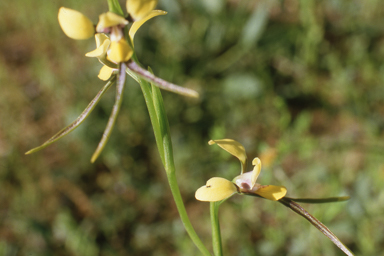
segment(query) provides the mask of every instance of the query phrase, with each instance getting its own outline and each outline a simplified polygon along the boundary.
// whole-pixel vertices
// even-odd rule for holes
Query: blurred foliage
[[[195,201],[193,192],[212,176],[233,177],[239,173],[238,161],[218,148],[207,146],[208,139],[232,138],[244,144],[250,157],[260,156],[265,166],[259,182],[286,186],[290,197],[323,197],[349,195],[353,198],[346,203],[303,206],[327,226],[357,255],[381,255],[384,243],[384,99],[384,2],[377,0],[347,0],[319,1],[311,0],[251,1],[229,0],[160,0],[158,8],[168,11],[168,15],[152,19],[137,34],[135,43],[139,59],[160,77],[201,92],[201,99],[196,101],[167,92],[163,93],[172,132],[178,178],[191,220],[204,241],[210,246],[209,204]],[[57,22],[57,10],[62,6],[79,10],[96,22],[99,14],[107,9],[107,1],[77,0],[42,1],[16,0],[0,2],[0,255],[79,255],[83,256],[148,255],[198,255],[197,250],[186,235],[174,205],[157,151],[146,107],[138,84],[129,79],[121,112],[109,142],[98,161],[92,165],[88,162],[102,134],[114,101],[114,88],[109,90],[86,122],[71,134],[40,152],[25,157],[24,152],[40,144],[76,118],[104,84],[96,77],[101,64],[94,59],[84,57],[84,53],[94,48],[94,40],[74,41],[64,36]],[[221,220],[225,255],[343,255],[336,246],[303,219],[276,203],[255,198],[235,196],[221,206]]]

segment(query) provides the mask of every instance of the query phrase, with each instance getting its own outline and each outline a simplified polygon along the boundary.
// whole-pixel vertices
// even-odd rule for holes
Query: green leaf
[[[220,227],[219,218],[219,207],[222,202],[223,201],[219,201],[217,202],[211,202],[210,205],[211,226],[212,230],[212,245],[214,253],[215,256],[221,256],[223,255],[222,248],[222,243]]]
[[[349,200],[351,198],[348,196],[344,196],[342,197],[338,197],[320,198],[296,198],[284,197],[286,198],[293,201],[297,202],[313,204],[328,203],[337,202],[341,202]]]
[[[108,3],[109,11],[115,13],[119,15],[124,16],[123,10],[122,9],[118,1],[119,0],[108,0]]]
[[[163,165],[165,165],[164,152],[163,147],[163,143],[161,138],[161,134],[160,125],[157,116],[153,101],[151,87],[149,83],[145,80],[139,77],[133,72],[129,69],[127,67],[126,72],[126,73],[139,83],[146,103],[150,118],[155,136],[156,142],[159,152]]]
[[[48,146],[61,138],[65,136],[74,130],[87,118],[99,101],[101,97],[110,87],[115,81],[117,76],[113,76],[108,82],[98,93],[95,97],[89,104],[77,119],[69,125],[57,133],[43,144],[42,145],[32,149],[25,153],[26,154],[31,154],[40,150]]]
[[[165,114],[163,102],[159,89],[155,86],[150,87],[148,82],[129,68],[125,71],[136,80],[140,85],[145,99],[152,124],[160,157],[165,168],[170,188],[180,216],[185,228],[191,239],[203,255],[207,256],[211,255],[200,239],[197,235],[188,217],[177,182],[173,157],[173,153],[171,139],[169,131],[167,118]],[[154,98],[156,101],[156,106],[155,108]],[[145,70],[147,72],[153,76],[151,73]],[[162,123],[160,126],[160,120]]]
[[[119,68],[119,72],[117,76],[118,78],[117,82],[116,91],[115,103],[111,114],[104,132],[102,138],[97,147],[91,159],[91,163],[94,163],[102,151],[106,144],[109,138],[114,126],[118,114],[121,107],[121,105],[123,98],[123,92],[125,85],[126,76],[125,69],[126,68],[124,63],[120,63]]]
[[[152,83],[151,82],[152,90],[152,96],[155,109],[158,121],[160,126],[161,132],[163,136],[169,132],[169,125],[165,111],[164,106],[164,104],[160,89]],[[149,67],[149,70],[152,74],[152,71]]]

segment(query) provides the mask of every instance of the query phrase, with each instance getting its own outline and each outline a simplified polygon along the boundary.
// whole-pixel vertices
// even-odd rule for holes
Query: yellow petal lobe
[[[104,81],[108,80],[111,76],[114,70],[115,69],[113,69],[109,67],[104,65],[101,69],[98,75],[98,78]]]
[[[135,21],[136,21],[140,20],[144,18],[154,9],[157,4],[158,0],[127,0],[126,5],[127,11],[132,17]]]
[[[94,50],[85,54],[85,56],[90,57],[101,57],[107,54],[107,51],[110,44],[110,40],[108,39],[106,39],[99,47]]]
[[[110,47],[110,51],[108,54],[108,59],[116,63],[127,62],[131,57],[133,53],[133,51],[131,47],[129,45],[126,40],[122,39],[118,42],[112,41]]]
[[[104,13],[99,16],[99,21],[96,27],[96,31],[101,32],[103,32],[104,29],[107,28],[119,25],[124,25],[128,24],[128,21],[123,17],[119,15],[112,12],[106,12],[108,13]]]
[[[80,40],[88,39],[94,35],[95,31],[94,25],[91,20],[81,13],[75,10],[69,9],[70,8],[60,7],[58,15],[58,20],[61,27],[64,33],[69,37],[73,39]]]
[[[161,15],[166,15],[167,13],[167,12],[160,10],[152,10],[149,14],[142,19],[138,21],[133,22],[133,23],[129,31],[129,35],[131,39],[132,43],[135,34],[140,27],[147,21],[152,18]]]
[[[96,35],[95,33],[96,48],[100,47],[100,44],[101,46],[104,42],[104,41],[108,39],[109,40],[110,40],[108,36],[106,34],[102,33],[97,33]]]
[[[243,146],[243,145],[236,141],[231,139],[222,139],[218,140],[211,140],[207,143],[210,145],[216,144],[240,160],[242,166],[242,170],[241,173],[244,173],[246,168],[247,162],[247,158],[245,150]]]
[[[252,187],[254,186],[259,175],[261,171],[261,162],[259,158],[254,158],[252,162],[252,165],[254,165],[254,168],[252,174],[251,181]]]
[[[276,201],[282,198],[286,195],[287,191],[287,190],[285,187],[281,186],[265,185],[267,186],[263,186],[256,191],[255,193],[267,199],[274,201]]]
[[[209,179],[206,184],[206,185],[201,187],[196,191],[195,196],[196,199],[202,201],[207,201],[211,202],[220,201],[226,199],[238,191],[236,187],[232,182],[220,177],[215,177],[210,179]]]

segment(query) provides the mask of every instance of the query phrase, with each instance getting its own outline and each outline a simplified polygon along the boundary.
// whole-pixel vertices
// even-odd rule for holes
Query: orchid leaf
[[[115,81],[117,76],[113,76],[103,88],[99,91],[95,97],[89,104],[76,120],[66,127],[64,128],[53,136],[43,144],[42,145],[32,149],[25,153],[26,154],[31,154],[36,152],[50,145],[68,134],[74,130],[87,118],[99,101],[102,96],[110,87]]]
[[[146,70],[141,67],[136,63],[134,61],[130,61],[127,65],[128,68],[142,78],[149,82],[154,84],[158,87],[162,89],[176,93],[185,96],[193,97],[194,98],[198,98],[199,94],[195,91],[194,90],[182,87],[169,82],[155,76],[150,72]]]
[[[91,163],[94,163],[102,151],[106,144],[109,138],[114,126],[118,114],[120,109],[123,98],[123,92],[125,85],[126,76],[125,69],[125,65],[126,64],[122,63],[119,66],[119,71],[117,76],[117,80],[116,93],[115,102],[111,115],[109,119],[101,140],[100,141],[97,148],[92,156],[91,161]]]
[[[154,132],[157,146],[159,151],[160,156],[163,163],[165,166],[163,143],[161,139],[161,133],[160,126],[156,111],[154,105],[152,92],[150,84],[145,80],[139,77],[133,72],[130,69],[126,68],[126,73],[139,83],[144,96],[147,107]]]
[[[215,256],[221,256],[223,255],[222,244],[221,233],[220,229],[219,216],[219,207],[222,201],[217,201],[219,202],[211,202],[210,205],[211,228],[212,230],[212,245],[214,253]]]
[[[163,116],[157,114],[154,104],[153,99],[154,98],[153,93],[157,94],[161,96],[160,92],[156,86],[152,87],[157,89],[157,92],[153,92],[147,81],[137,76],[132,70],[128,69],[126,72],[136,80],[140,85],[145,99],[152,124],[160,156],[166,171],[169,185],[181,219],[188,234],[203,256],[209,256],[211,255],[196,233],[188,217],[178,185],[175,172],[175,168],[173,156],[173,152],[171,139],[169,129],[160,129],[160,122],[163,122],[162,127],[168,127],[163,125],[169,123],[164,111],[165,120],[159,120],[157,116]],[[157,101],[157,104],[163,105],[162,99]],[[165,106],[157,107],[157,110],[163,110]],[[163,131],[167,131],[166,134],[162,133]]]
[[[167,120],[165,111],[164,106],[163,100],[160,89],[153,83],[151,83],[152,87],[151,86],[152,92],[153,101],[157,117],[157,118],[159,121],[159,123],[161,131],[162,134],[166,134],[169,129],[169,125]],[[152,72],[152,71],[149,67],[149,72],[153,73]]]

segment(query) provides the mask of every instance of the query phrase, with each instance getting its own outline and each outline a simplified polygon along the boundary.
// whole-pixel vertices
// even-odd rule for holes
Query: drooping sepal
[[[98,93],[76,120],[66,127],[53,136],[48,140],[40,146],[37,147],[32,149],[25,153],[26,154],[31,154],[36,152],[50,145],[56,141],[67,135],[78,127],[90,114],[99,101],[102,96],[110,87],[115,81],[115,77],[112,77],[108,82]]]

